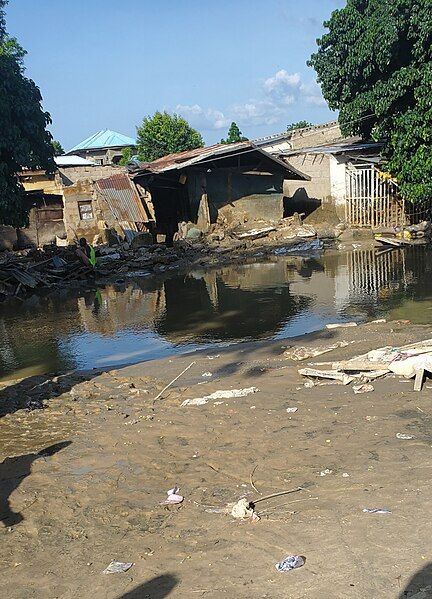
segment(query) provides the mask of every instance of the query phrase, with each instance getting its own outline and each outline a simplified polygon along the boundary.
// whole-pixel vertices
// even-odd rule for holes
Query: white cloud
[[[204,108],[197,104],[193,105],[182,105],[178,104],[174,111],[182,116],[193,126],[200,129],[222,129],[228,127],[231,121],[226,117],[222,111],[211,108]]]
[[[197,104],[191,105],[177,105],[174,111],[188,120],[192,126],[202,130],[215,130],[226,129],[233,120],[243,127],[251,125],[257,126],[264,125],[283,124],[290,121],[289,106],[302,106],[306,104],[325,107],[326,103],[322,96],[320,87],[315,80],[306,80],[298,73],[290,73],[284,69],[280,69],[261,83],[256,98],[249,99],[245,102],[232,105],[223,111],[210,107],[203,107]]]
[[[272,76],[268,78],[264,81],[264,89],[269,93],[275,92],[289,88],[293,88],[298,87],[301,81],[301,77],[298,73],[290,74],[285,70],[283,69],[278,71]]]

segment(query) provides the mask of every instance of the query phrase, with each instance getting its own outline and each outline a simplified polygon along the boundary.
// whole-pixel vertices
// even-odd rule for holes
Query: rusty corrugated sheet
[[[133,183],[130,180],[127,174],[123,173],[119,173],[106,178],[97,180],[95,183],[97,188],[104,198],[112,212],[118,221],[122,221],[134,223],[147,223],[148,219],[140,198]]]

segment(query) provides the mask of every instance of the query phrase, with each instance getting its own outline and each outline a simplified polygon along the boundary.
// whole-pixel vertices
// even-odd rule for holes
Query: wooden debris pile
[[[75,280],[82,280],[88,277],[89,271],[78,259],[73,248],[56,248],[52,250],[33,250],[16,254],[5,254],[0,262],[0,299],[10,296],[21,296],[32,290],[39,288],[48,288]]]
[[[414,225],[400,226],[377,230],[375,237],[376,240],[384,245],[394,247],[401,247],[425,243],[425,238],[429,238],[431,235],[431,221],[423,221]]]
[[[408,378],[415,378],[414,391],[421,391],[425,372],[432,373],[432,338],[427,340],[398,347],[386,346],[352,358],[348,360],[316,363],[312,366],[327,366],[324,370],[313,368],[304,368],[299,370],[299,374],[306,377],[311,381],[322,379],[326,379],[348,385],[354,381],[357,386],[364,386],[374,380],[390,374],[394,374]],[[369,391],[374,390],[369,387]]]

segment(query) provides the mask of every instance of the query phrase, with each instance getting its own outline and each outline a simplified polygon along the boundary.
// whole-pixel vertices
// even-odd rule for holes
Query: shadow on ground
[[[415,574],[411,579],[403,592],[399,595],[398,599],[432,599],[432,563],[429,563]]]
[[[170,574],[167,574],[154,578],[119,597],[116,599],[162,599],[168,596],[178,583],[178,580],[176,576]]]
[[[10,506],[9,498],[12,493],[31,472],[32,465],[35,460],[53,455],[71,444],[70,440],[49,446],[37,453],[6,458],[0,465],[0,521],[7,527],[13,526],[23,521],[25,517],[19,512],[14,512]]]
[[[0,383],[0,385],[7,384],[4,388],[0,390],[0,418],[17,411],[21,409],[39,409],[44,407],[43,402],[59,396],[64,393],[69,391],[76,385],[84,381],[90,380],[100,375],[104,371],[99,369],[88,371],[75,371],[56,376],[49,374],[31,376],[11,384],[4,383]]]

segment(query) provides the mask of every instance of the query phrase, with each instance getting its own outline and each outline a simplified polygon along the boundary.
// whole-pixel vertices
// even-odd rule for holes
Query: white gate
[[[368,227],[375,229],[406,224],[405,201],[399,196],[397,184],[382,175],[378,169],[368,164],[356,166],[347,165],[346,174],[346,222],[353,227]]]

